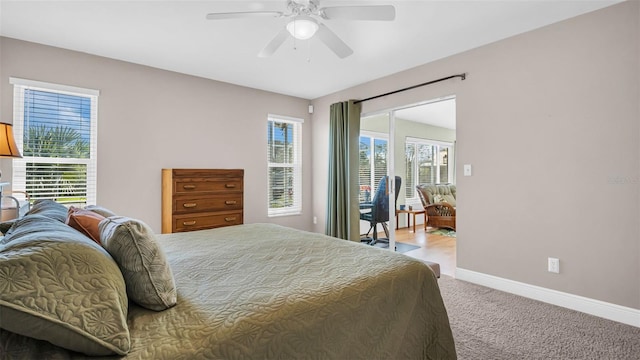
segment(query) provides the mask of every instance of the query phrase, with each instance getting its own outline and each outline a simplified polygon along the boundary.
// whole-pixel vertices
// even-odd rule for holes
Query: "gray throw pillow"
[[[6,236],[0,247],[0,328],[21,335],[45,341],[64,348],[89,355],[126,355],[130,349],[130,337],[127,321],[128,302],[125,283],[116,263],[108,253],[93,241],[60,221],[33,213],[17,221],[11,234]]]
[[[89,210],[105,217],[115,216],[118,214],[116,214],[110,210],[104,207],[96,205],[89,205],[84,207],[85,210]]]
[[[151,229],[143,222],[135,219],[119,216],[112,216],[101,221],[99,225],[100,235],[103,247],[108,251],[118,264],[124,277],[129,298],[141,306],[156,311],[164,310],[176,305],[177,293],[172,272],[165,255],[157,242]]]

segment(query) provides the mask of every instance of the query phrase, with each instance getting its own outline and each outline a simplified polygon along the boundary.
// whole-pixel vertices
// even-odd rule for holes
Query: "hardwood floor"
[[[456,238],[442,235],[426,233],[422,226],[416,226],[416,234],[409,228],[401,228],[395,231],[396,237],[396,241],[420,246],[420,248],[406,252],[404,254],[421,260],[425,260],[438,263],[442,274],[453,276],[455,275],[456,261]],[[428,232],[432,228],[426,228]]]

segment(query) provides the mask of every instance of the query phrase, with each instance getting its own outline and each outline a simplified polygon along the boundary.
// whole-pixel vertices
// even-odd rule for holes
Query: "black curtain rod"
[[[408,87],[390,92],[383,94],[378,95],[364,99],[360,100],[354,101],[355,104],[360,103],[371,100],[405,91],[424,86],[451,79],[453,78],[460,77],[462,81],[466,79],[466,72],[461,74],[453,75],[435,80]]]

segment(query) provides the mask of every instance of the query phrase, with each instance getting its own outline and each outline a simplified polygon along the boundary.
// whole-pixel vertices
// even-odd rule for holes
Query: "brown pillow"
[[[99,226],[98,226],[101,220],[105,219],[105,217],[92,211],[78,208],[71,206],[69,209],[66,224],[67,224],[90,238],[97,243],[101,245]]]

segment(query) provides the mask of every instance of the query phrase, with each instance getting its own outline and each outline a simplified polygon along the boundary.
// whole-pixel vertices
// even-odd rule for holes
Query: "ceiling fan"
[[[257,56],[262,57],[269,57],[280,47],[289,36],[302,40],[309,39],[315,35],[340,58],[344,58],[352,54],[353,50],[321,21],[326,20],[364,20],[391,21],[395,19],[395,8],[391,5],[334,6],[319,8],[319,0],[287,0],[287,8],[286,12],[276,11],[256,11],[242,12],[210,13],[205,17],[210,20],[220,20],[253,17],[266,17],[285,18],[289,20],[286,25],[266,46]]]

